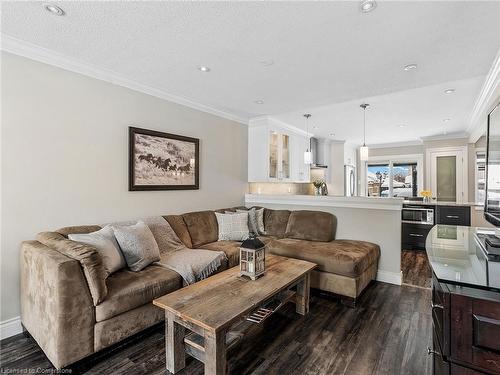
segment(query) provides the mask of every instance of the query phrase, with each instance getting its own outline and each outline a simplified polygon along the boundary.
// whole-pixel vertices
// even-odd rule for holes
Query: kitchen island
[[[354,197],[298,195],[245,194],[245,203],[246,207],[259,206],[274,209],[299,210],[315,210],[329,212],[335,215],[337,219],[336,239],[343,239],[364,240],[378,244],[382,250],[378,268],[377,280],[399,285],[401,284],[401,212],[403,204],[403,198]]]

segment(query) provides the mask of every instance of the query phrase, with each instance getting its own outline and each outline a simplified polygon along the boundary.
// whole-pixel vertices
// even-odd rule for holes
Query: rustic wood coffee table
[[[153,304],[165,309],[166,339],[166,367],[171,373],[176,373],[185,367],[185,357],[186,353],[203,362],[206,374],[226,374],[226,351],[241,339],[248,328],[263,321],[288,301],[295,301],[297,313],[304,315],[308,313],[309,305],[310,273],[316,265],[311,262],[271,255],[266,256],[266,274],[253,282],[248,278],[238,276],[239,267],[232,268],[154,300]]]

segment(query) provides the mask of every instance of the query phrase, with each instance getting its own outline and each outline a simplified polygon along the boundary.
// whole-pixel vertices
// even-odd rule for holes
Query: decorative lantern
[[[240,276],[249,276],[252,280],[256,280],[260,276],[264,274],[265,270],[265,244],[261,241],[255,236],[251,237],[244,241],[240,247]]]

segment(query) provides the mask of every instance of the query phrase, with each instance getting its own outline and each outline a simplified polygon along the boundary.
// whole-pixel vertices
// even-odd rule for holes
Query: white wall
[[[31,239],[39,232],[69,225],[88,224],[148,216],[224,207],[241,204],[247,189],[247,127],[240,124],[144,94],[7,53],[2,53],[1,79],[2,103],[1,242],[1,322],[19,315],[19,251],[21,241]],[[128,192],[128,129],[130,125],[200,138],[200,190],[193,191]]]
[[[246,194],[246,202],[247,206],[256,205],[273,209],[304,210],[315,210],[333,213],[337,218],[337,228],[336,239],[343,239],[364,240],[378,244],[381,249],[381,255],[378,267],[379,271],[377,280],[397,284],[401,284],[401,214],[402,200],[393,198],[330,197],[312,197]]]

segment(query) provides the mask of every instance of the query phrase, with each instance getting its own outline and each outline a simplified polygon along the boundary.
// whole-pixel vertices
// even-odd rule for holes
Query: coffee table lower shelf
[[[245,335],[253,328],[261,324],[270,316],[276,312],[288,302],[293,301],[296,295],[296,292],[291,290],[286,290],[273,300],[263,304],[263,306],[258,308],[251,313],[243,320],[232,327],[226,334],[226,351],[228,351],[238,344]],[[190,332],[184,339],[186,355],[187,354],[202,362],[205,362],[205,346],[204,337],[194,332]]]

